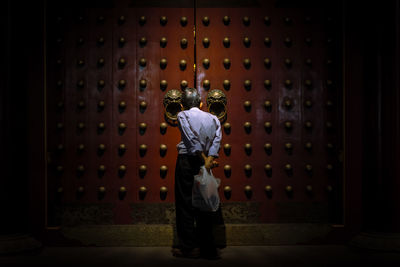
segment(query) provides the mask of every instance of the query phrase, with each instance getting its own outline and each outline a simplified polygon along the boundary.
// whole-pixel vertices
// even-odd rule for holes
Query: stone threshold
[[[225,227],[217,227],[214,229],[216,238],[221,247],[226,246],[282,245],[311,244],[323,244],[342,243],[344,238],[337,238],[339,232],[343,232],[343,228],[338,228],[333,225],[324,223],[279,223],[275,224],[226,224]],[[67,240],[76,245],[89,246],[172,246],[177,243],[176,233],[174,225],[170,224],[133,224],[131,225],[90,225],[68,226],[60,227],[57,231]]]

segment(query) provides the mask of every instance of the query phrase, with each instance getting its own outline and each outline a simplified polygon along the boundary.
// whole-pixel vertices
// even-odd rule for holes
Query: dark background
[[[365,3],[361,5],[356,1],[345,1],[343,5],[343,80],[344,88],[343,103],[344,171],[345,175],[343,197],[344,204],[343,231],[348,237],[363,231],[400,232],[400,198],[398,192],[400,186],[399,161],[400,137],[399,48],[399,1],[387,1],[383,3]],[[33,233],[39,240],[46,229],[46,190],[44,174],[46,157],[44,149],[44,57],[44,1],[33,1],[24,3],[22,8],[21,2],[7,1],[3,3],[1,20],[4,36],[1,46],[2,55],[1,66],[0,124],[1,132],[0,145],[1,157],[0,161],[2,225],[1,230],[3,234],[26,232]],[[291,1],[278,1],[277,5],[292,5]],[[100,2],[96,1],[96,5],[110,5],[109,1]],[[315,5],[317,1],[304,1],[308,5]]]

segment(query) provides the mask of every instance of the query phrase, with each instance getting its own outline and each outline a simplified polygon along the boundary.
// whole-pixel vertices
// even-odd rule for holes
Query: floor
[[[226,267],[244,266],[248,267],[265,266],[271,267],[278,266],[350,266],[400,266],[400,253],[392,252],[386,252],[368,251],[342,245],[329,245],[311,246],[300,245],[296,246],[233,246],[223,249],[221,254],[222,258],[217,260],[175,258],[171,256],[169,247],[45,247],[40,251],[28,254],[9,256],[0,256],[0,267],[13,266],[131,266],[160,266],[164,267],[169,266],[180,267],[178,266],[193,267],[200,266],[204,267],[213,266]]]

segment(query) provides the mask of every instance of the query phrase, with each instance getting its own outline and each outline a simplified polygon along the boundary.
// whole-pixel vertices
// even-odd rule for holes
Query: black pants
[[[200,166],[204,164],[197,156],[183,155],[178,155],[175,173],[175,195],[176,217],[176,225],[180,248],[185,251],[189,251],[194,248],[198,247],[205,252],[216,248],[213,232],[213,228],[216,223],[223,224],[221,209],[220,207],[216,212],[204,212],[197,209],[192,206],[192,190],[194,175],[199,174]]]

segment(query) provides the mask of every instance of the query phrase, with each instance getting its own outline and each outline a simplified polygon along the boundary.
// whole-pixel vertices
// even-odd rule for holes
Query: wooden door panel
[[[125,224],[143,222],[139,214],[146,214],[145,222],[159,222],[154,212],[147,215],[155,204],[163,213],[174,203],[174,175],[177,152],[176,145],[181,137],[176,126],[169,124],[165,133],[160,132],[160,124],[165,122],[163,102],[164,95],[171,89],[181,90],[182,80],[198,88],[205,104],[208,91],[220,88],[227,96],[227,122],[231,124],[230,134],[224,131],[219,161],[221,166],[213,171],[222,181],[220,192],[223,205],[231,207],[256,207],[257,222],[341,222],[342,204],[342,166],[339,156],[342,148],[341,27],[340,17],[334,8],[300,8],[264,0],[259,6],[207,7],[203,5],[193,8],[131,6],[123,1],[117,1],[115,7],[66,9],[49,5],[47,20],[47,126],[49,161],[48,196],[50,225],[56,225],[68,219],[70,223]],[[227,155],[222,147],[226,144],[231,144],[231,153]],[[223,193],[226,186],[232,187],[230,198]],[[231,165],[231,175],[224,173],[224,165]],[[166,155],[160,154],[160,145],[167,145]],[[251,122],[251,131],[247,133],[244,127],[245,122]],[[165,176],[160,175],[161,165],[169,169]],[[292,123],[291,132],[284,129],[287,121]],[[140,148],[144,143],[147,147],[146,153],[140,154]],[[209,89],[203,87],[204,80],[209,80],[211,85]],[[230,67],[224,67],[224,58],[230,59]],[[245,165],[251,165],[251,175],[245,172]],[[251,196],[245,193],[245,186],[251,186]],[[210,42],[208,47],[204,47],[203,40],[206,36]],[[180,42],[184,37],[189,43],[183,48]],[[202,64],[206,57],[210,62],[208,69]],[[182,69],[179,64],[181,60],[186,60],[186,68]],[[251,144],[251,153],[246,153],[245,144]],[[245,110],[245,101],[251,102],[251,109]],[[252,63],[247,69],[244,65],[245,58]],[[161,59],[167,59],[165,68],[160,66]],[[223,24],[224,15],[229,17],[229,24]],[[229,80],[230,88],[224,87],[223,80]],[[160,193],[163,186],[168,193],[163,197]],[[168,81],[165,89],[160,86],[162,80]],[[202,22],[205,15],[210,19],[207,25]],[[229,46],[223,44],[224,37],[229,38]],[[146,194],[139,195],[140,188],[146,188]],[[308,142],[312,144],[312,149],[304,149]],[[273,148],[269,151],[264,150],[267,143]],[[265,128],[266,121],[272,125],[270,130]],[[244,24],[243,17],[248,17],[250,23]],[[244,37],[249,37],[250,43],[245,45]],[[146,60],[145,66],[139,65],[142,58]],[[291,172],[285,170],[286,164],[290,164]],[[160,44],[163,37],[167,40],[166,45]],[[271,167],[270,172],[264,169],[268,163]],[[81,131],[78,127],[80,122],[85,124]],[[186,24],[181,23],[181,17],[186,17]],[[266,193],[265,187],[270,185],[271,191]],[[266,100],[271,104],[270,108],[265,107]],[[141,102],[145,102],[146,108],[140,108]],[[306,122],[311,122],[311,129],[306,127]],[[291,186],[291,194],[286,191],[287,186]],[[121,144],[125,146],[124,154],[120,148]],[[122,122],[125,126],[124,130],[119,129]],[[98,171],[104,165],[105,172]],[[306,171],[307,163],[312,170]],[[166,23],[160,21],[165,15]],[[86,219],[94,214],[95,219]],[[290,108],[284,104],[289,100]],[[145,123],[145,130],[139,128]]]
[[[326,40],[333,36],[340,37],[335,30],[329,28],[332,21],[328,21],[323,9],[300,9],[281,7],[268,3],[258,8],[197,8],[196,13],[197,20],[196,53],[198,65],[197,72],[197,84],[205,100],[208,89],[203,87],[203,80],[210,80],[211,89],[217,88],[223,90],[228,99],[227,109],[228,111],[227,122],[231,124],[231,132],[223,135],[223,144],[232,144],[231,155],[225,154],[222,148],[220,162],[222,167],[213,172],[222,179],[221,194],[225,186],[231,187],[232,192],[230,198],[223,197],[224,203],[237,202],[259,203],[259,212],[261,221],[266,222],[334,220],[332,216],[341,206],[340,196],[341,172],[336,153],[329,153],[326,148],[329,142],[341,148],[340,109],[325,106],[328,100],[338,103],[341,95],[340,88],[327,88],[326,80],[334,80],[340,85],[340,58],[334,56],[340,54],[340,46],[333,46]],[[251,133],[245,133],[243,126],[245,122],[251,122],[252,128]],[[251,164],[252,172],[250,176],[245,175],[244,168],[246,164]],[[230,165],[232,169],[231,175],[226,176],[223,169],[224,165]],[[265,143],[272,144],[272,153],[268,154],[264,148]],[[244,107],[244,101],[251,101],[251,111],[246,111]],[[224,58],[230,58],[231,66],[227,69],[223,64]],[[210,60],[210,68],[205,68],[202,63],[205,57]],[[230,80],[231,86],[228,90],[222,86],[225,79]],[[264,122],[271,122],[272,130],[268,133],[264,126]],[[248,142],[252,148],[251,154],[246,154],[244,147]],[[252,195],[248,197],[245,193],[245,186],[251,186]],[[203,45],[203,38],[209,38],[210,42],[209,48]],[[270,164],[273,170],[268,173],[264,170],[265,164]],[[285,124],[288,120],[292,124],[290,132],[285,129]],[[246,68],[243,63],[246,58],[250,59],[251,66]],[[266,100],[270,101],[272,107],[268,111],[264,105]],[[223,16],[228,16],[230,20],[229,24],[223,24]],[[251,88],[246,88],[244,84],[246,80],[251,80]],[[225,37],[229,38],[230,42],[229,46],[222,44]],[[304,149],[307,142],[312,144],[312,150]],[[269,186],[273,189],[268,195],[265,190],[265,186]],[[326,127],[328,122],[336,125],[331,130]],[[268,89],[264,84],[264,80],[269,80],[271,85]],[[312,101],[312,107],[305,106],[305,101]],[[245,46],[244,37],[249,38],[251,42]],[[328,60],[337,61],[335,65],[327,63]],[[208,18],[209,24],[203,23],[204,17]],[[290,172],[285,169],[287,164],[290,164]],[[287,193],[287,186],[291,186],[291,192]],[[248,18],[249,23],[245,25],[244,18]],[[326,170],[329,163],[333,170]],[[290,107],[284,105],[289,99]],[[287,80],[291,81],[289,86],[285,84]],[[266,36],[271,42],[265,43]],[[308,164],[311,171],[305,170]],[[333,198],[337,205],[332,206]],[[335,193],[328,191],[332,187]]]

